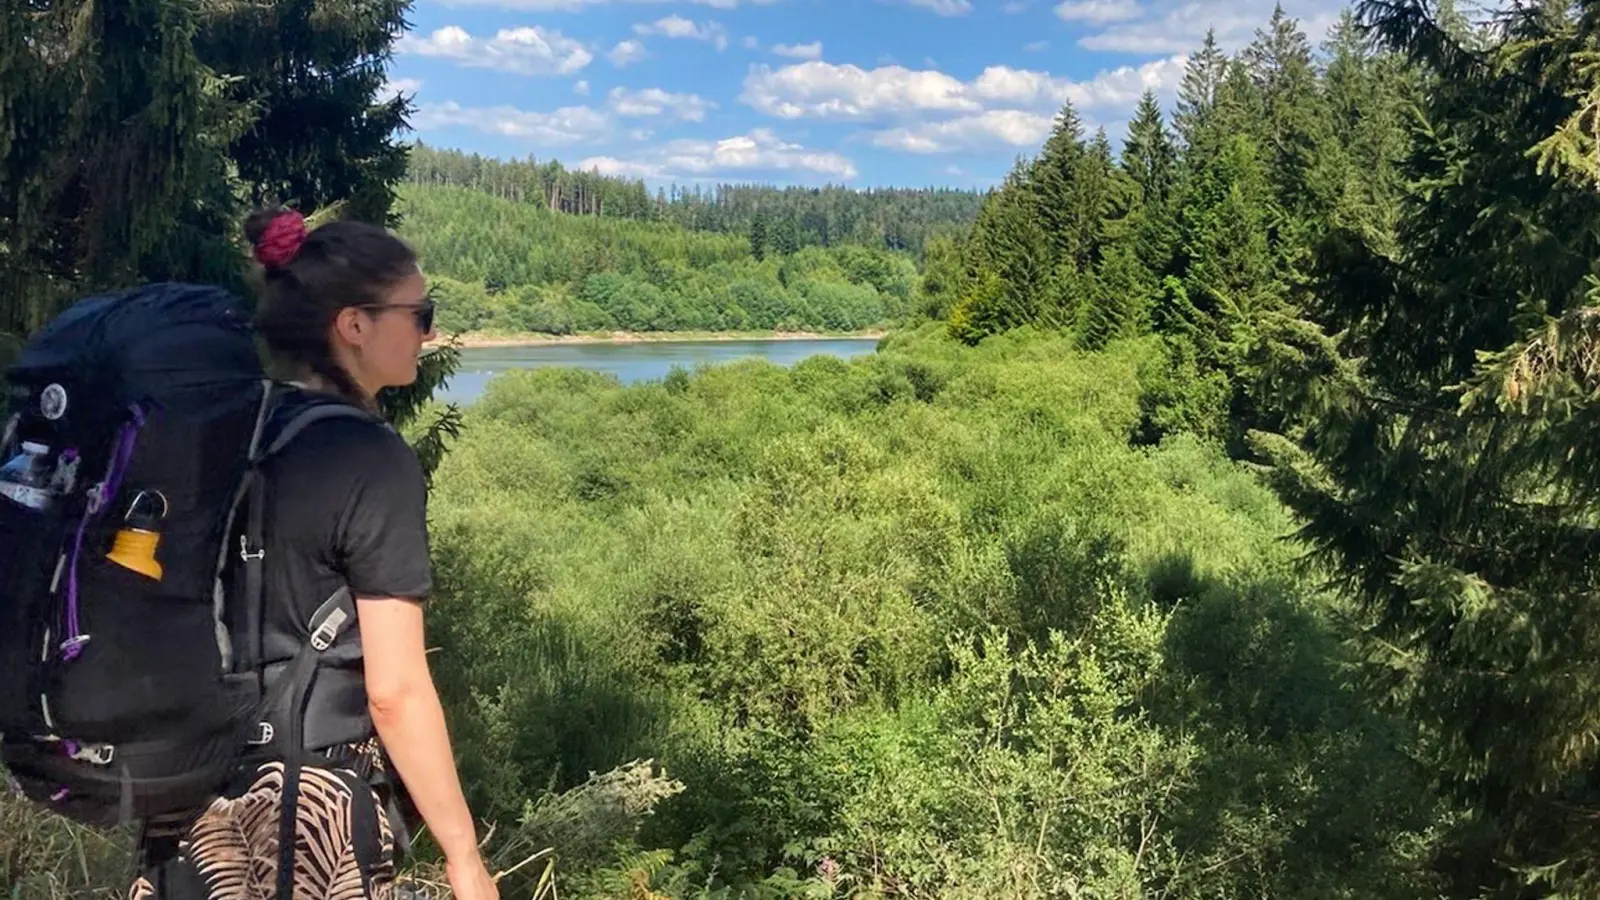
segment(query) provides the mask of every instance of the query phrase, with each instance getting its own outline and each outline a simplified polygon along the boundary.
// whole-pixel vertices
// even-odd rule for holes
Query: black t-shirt
[[[266,553],[263,572],[265,600],[261,650],[270,681],[310,637],[309,618],[326,599],[347,584],[356,597],[394,597],[400,602],[425,602],[432,587],[426,515],[426,485],[418,458],[401,436],[387,425],[339,416],[312,423],[261,469],[267,487],[263,509]],[[353,622],[323,655],[308,714],[307,735],[312,746],[363,731],[365,721],[365,691],[361,678],[361,647],[358,626]]]

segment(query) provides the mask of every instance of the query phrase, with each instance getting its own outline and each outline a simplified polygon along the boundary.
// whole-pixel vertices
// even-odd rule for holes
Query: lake
[[[662,379],[676,366],[691,370],[701,363],[725,363],[749,357],[760,357],[786,367],[814,355],[825,354],[847,359],[875,351],[877,338],[821,338],[791,340],[659,341],[600,343],[573,343],[515,347],[463,348],[458,369],[446,387],[435,393],[438,400],[466,405],[477,400],[495,375],[515,369],[561,366],[589,369],[614,375],[625,385]]]

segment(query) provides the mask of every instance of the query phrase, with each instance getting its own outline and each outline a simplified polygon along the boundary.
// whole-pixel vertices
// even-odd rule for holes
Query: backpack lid
[[[70,386],[70,402],[79,412],[108,413],[139,402],[204,415],[213,402],[231,406],[249,393],[239,390],[265,378],[246,304],[237,295],[217,286],[167,282],[87,297],[63,312],[32,337],[6,375],[24,396],[41,391],[53,382]]]

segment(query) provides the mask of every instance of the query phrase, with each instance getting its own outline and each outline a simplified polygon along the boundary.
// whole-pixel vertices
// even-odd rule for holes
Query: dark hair
[[[304,234],[297,214],[279,207],[254,211],[244,222],[244,231],[264,269],[257,326],[271,353],[283,362],[303,367],[327,380],[344,396],[369,409],[376,404],[337,361],[330,344],[330,328],[339,311],[346,307],[380,303],[384,292],[414,271],[418,258],[411,247],[385,228],[357,221],[335,220]],[[275,225],[280,216],[293,217]]]

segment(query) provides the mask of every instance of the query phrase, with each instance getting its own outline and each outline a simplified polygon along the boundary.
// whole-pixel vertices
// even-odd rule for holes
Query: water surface
[[[675,366],[691,370],[701,363],[723,363],[749,357],[762,357],[785,367],[813,355],[826,354],[846,359],[875,351],[876,338],[819,338],[792,340],[659,341],[543,345],[518,347],[464,348],[457,371],[437,394],[438,400],[466,405],[479,398],[494,375],[513,369],[564,366],[588,369],[615,375],[624,385],[663,379]]]

